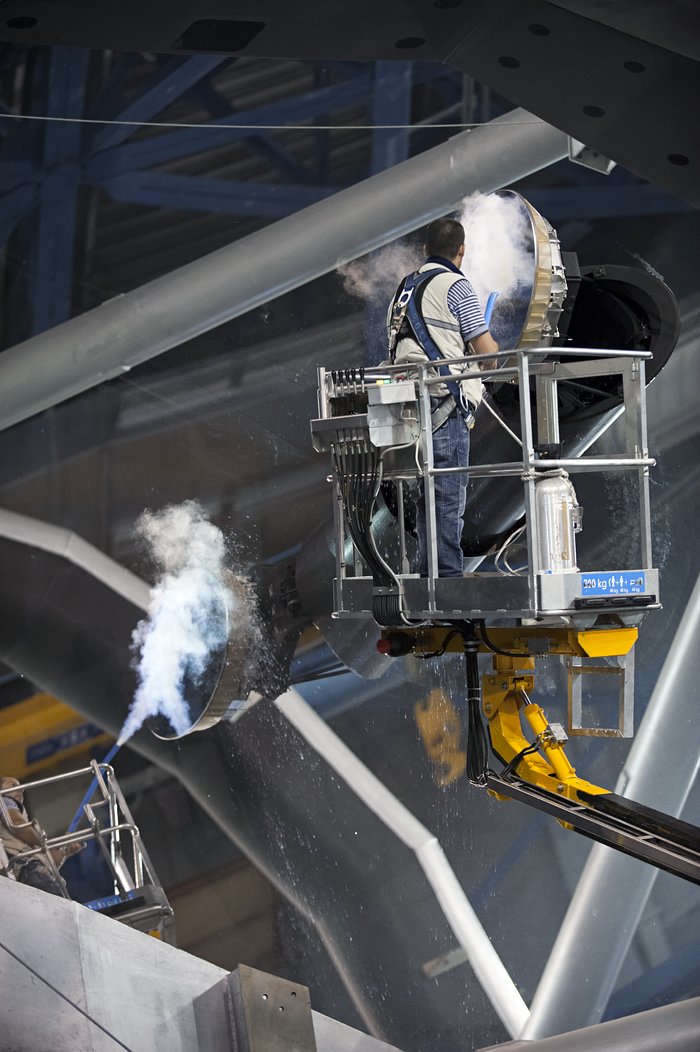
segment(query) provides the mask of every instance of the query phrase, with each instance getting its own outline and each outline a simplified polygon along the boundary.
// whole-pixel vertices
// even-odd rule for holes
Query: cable
[[[465,632],[464,641],[464,649],[466,665],[468,717],[466,750],[467,754],[467,775],[470,783],[481,788],[487,785],[489,744],[481,712],[481,693],[477,654],[478,642],[473,633],[473,626],[469,624],[469,637]]]
[[[415,657],[421,659],[430,659],[444,655],[447,647],[454,637],[459,636],[465,637],[462,629],[452,629],[446,636],[440,648],[432,653],[424,654],[415,654]]]
[[[533,743],[520,750],[503,769],[500,776],[505,780],[509,780],[512,775],[516,773],[516,768],[524,757],[538,751],[544,734],[539,734]]]
[[[33,969],[30,965],[11,950],[4,943],[0,941],[0,947],[9,955],[32,974],[89,1021],[114,1041],[120,1047],[128,1052],[134,1052],[130,1048],[67,996],[59,990],[43,976]]]
[[[353,443],[342,443],[332,451],[349,533],[355,548],[371,572],[375,588],[387,588],[387,593],[373,595],[373,614],[380,624],[408,623],[401,609],[400,582],[397,575],[379,552],[372,530],[372,519],[377,497],[380,491],[383,475],[383,454],[371,443],[358,441]],[[403,445],[408,446],[415,444],[411,442]]]
[[[431,124],[352,124],[312,125],[308,124],[294,125],[290,124],[216,123],[205,124],[201,123],[141,121],[112,119],[86,118],[10,113],[0,113],[0,119],[108,126],[121,126],[139,128],[145,127],[179,129],[222,130],[279,131],[302,131],[306,132],[344,130],[372,131],[377,130],[422,130],[426,128],[433,129],[511,128],[515,125],[537,124],[535,120],[524,120],[502,125],[486,122]]]
[[[503,555],[503,562],[508,572],[508,575],[514,576],[518,576],[522,577],[526,576],[526,570],[528,569],[528,565],[527,560],[524,566],[520,569],[513,569],[510,564],[506,555]]]
[[[479,619],[475,623],[478,627],[481,640],[488,649],[492,652],[503,656],[514,657],[530,657],[530,652],[515,652],[502,649],[496,646],[490,639],[486,631],[485,623],[483,619]]]
[[[497,570],[504,576],[509,576],[499,567],[499,560],[508,547],[517,540],[520,535],[526,530],[526,524],[523,524],[510,534],[501,546],[494,558],[494,564]],[[504,559],[506,566],[510,571],[510,575],[519,576],[518,572],[511,569],[505,558]]]
[[[459,634],[463,637],[467,687],[466,698],[468,710],[466,751],[467,757],[467,776],[471,784],[483,789],[487,785],[489,746],[489,742],[481,713],[481,689],[478,665],[478,651],[479,641],[474,634],[474,622],[466,620],[455,624],[454,632],[449,634],[445,646],[452,634]]]
[[[522,449],[523,444],[520,438],[513,432],[490,404],[488,400],[488,396],[486,396],[482,399],[481,404],[484,405],[501,426],[514,440]]]

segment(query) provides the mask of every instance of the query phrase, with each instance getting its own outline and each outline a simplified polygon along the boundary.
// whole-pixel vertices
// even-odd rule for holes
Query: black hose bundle
[[[479,787],[486,787],[488,772],[489,742],[481,711],[481,689],[478,662],[478,652],[480,641],[475,634],[475,624],[470,621],[456,623],[455,628],[462,636],[466,667],[467,733],[466,751],[467,755],[467,775],[470,783]]]
[[[332,448],[333,461],[340,488],[347,528],[355,548],[371,575],[375,591],[373,597],[373,614],[379,624],[390,625],[401,623],[401,600],[398,579],[378,551],[371,527],[373,514],[382,479],[382,452],[368,441],[358,440],[339,444]],[[377,593],[376,589],[385,589]]]
[[[347,527],[356,550],[372,575],[376,586],[389,586],[393,581],[390,572],[379,555],[371,530],[372,515],[381,479],[381,457],[378,449],[364,440],[339,444],[333,447],[334,466],[339,483]]]
[[[468,717],[467,728],[467,776],[473,785],[484,787],[487,783],[489,744],[481,712],[481,693],[478,663],[478,642],[471,632],[464,637],[464,648],[466,667]]]

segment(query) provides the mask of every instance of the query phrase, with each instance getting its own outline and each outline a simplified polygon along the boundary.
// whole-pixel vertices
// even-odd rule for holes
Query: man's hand
[[[59,869],[68,858],[82,850],[86,847],[86,842],[74,842],[50,849],[51,856],[56,865]]]

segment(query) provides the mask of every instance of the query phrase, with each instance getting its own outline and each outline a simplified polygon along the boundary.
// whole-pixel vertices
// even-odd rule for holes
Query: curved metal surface
[[[680,330],[680,316],[675,297],[663,282],[637,267],[591,265],[581,268],[584,292],[579,291],[566,340],[561,342],[583,347],[651,350],[653,354],[646,376],[648,384],[663,369],[676,344]],[[514,479],[477,480],[469,485],[462,544],[466,557],[479,560],[503,541],[524,513],[522,484]],[[559,384],[560,431],[563,457],[578,456],[591,446],[616,420],[621,402],[621,377],[594,379],[582,390],[573,385]],[[472,463],[486,460],[490,463],[511,460],[517,448],[513,439],[482,411],[472,434]],[[520,393],[516,385],[504,384],[489,396],[493,405],[508,427],[518,435],[520,428]],[[552,357],[556,357],[556,344],[552,349]],[[534,406],[534,386],[530,396]]]
[[[497,190],[493,194],[509,203],[518,216],[522,240],[516,248],[528,258],[531,268],[531,274],[527,282],[520,283],[514,292],[506,298],[499,296],[494,305],[490,329],[501,350],[520,349],[550,345],[557,332],[557,325],[566,293],[566,280],[557,233],[548,222],[524,196],[512,190]]]
[[[206,666],[202,674],[194,675],[189,669],[185,674],[182,685],[182,693],[189,710],[190,725],[188,730],[178,734],[166,716],[160,715],[147,719],[147,725],[156,737],[169,741],[180,739],[191,733],[205,731],[216,725],[224,717],[238,717],[261,696],[252,692],[256,669],[266,660],[265,649],[255,622],[239,617],[234,620],[231,614],[232,607],[254,610],[249,582],[227,571],[223,583],[212,578],[209,608],[204,615],[207,621],[212,617],[220,626],[215,635],[225,641],[210,650]]]

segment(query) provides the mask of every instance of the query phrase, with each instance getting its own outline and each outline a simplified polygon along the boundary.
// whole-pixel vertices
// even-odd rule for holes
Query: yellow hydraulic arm
[[[534,658],[525,659],[493,655],[494,673],[483,676],[483,711],[488,723],[491,746],[494,753],[506,765],[504,774],[515,774],[520,778],[551,792],[555,792],[570,799],[578,799],[577,793],[579,789],[596,794],[610,791],[578,777],[564,750],[565,734],[559,724],[550,724],[542,708],[531,701],[528,695],[534,688],[534,675],[512,667],[515,662],[521,666],[524,660],[534,670]],[[521,720],[524,716],[534,735],[534,740],[531,744],[524,734]],[[489,790],[495,797],[506,799],[502,795]]]
[[[530,700],[536,657],[555,654],[582,659],[617,657],[629,653],[637,638],[637,628],[611,625],[582,629],[569,626],[532,625],[487,629],[478,622],[456,622],[451,625],[429,625],[383,630],[380,652],[396,657],[412,654],[418,658],[433,658],[449,652],[464,652],[467,666],[466,689],[470,720],[466,753],[461,750],[457,712],[441,691],[434,691],[416,707],[417,724],[441,785],[446,785],[460,777],[466,767],[470,780],[500,800],[513,799],[552,815],[561,825],[692,882],[700,885],[700,829],[579,778],[563,747],[567,737],[562,725],[549,722],[542,708]],[[490,769],[482,715],[487,724],[491,750],[505,765],[500,774]],[[489,652],[492,657],[492,671],[482,676],[480,690],[476,654]],[[524,733],[529,726],[532,741]]]
[[[637,638],[637,628],[622,626],[580,629],[576,627],[531,625],[485,629],[477,627],[473,647],[475,652],[492,654],[493,671],[482,677],[482,711],[487,723],[492,751],[505,764],[505,773],[572,800],[578,800],[578,789],[592,795],[610,792],[578,777],[563,747],[568,737],[559,723],[550,723],[542,708],[529,699],[534,687],[534,670],[537,656],[559,655],[586,658],[605,658],[629,653]],[[465,650],[465,636],[454,626],[431,625],[405,629],[387,629],[382,633],[385,651],[397,655],[412,653],[420,659]],[[432,695],[415,713],[426,745],[433,736],[429,719],[433,711],[442,718],[431,701]],[[523,718],[535,737],[532,742],[525,736]],[[448,782],[463,772],[451,771]]]

